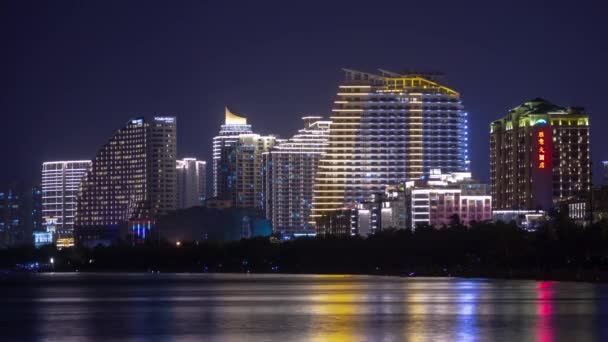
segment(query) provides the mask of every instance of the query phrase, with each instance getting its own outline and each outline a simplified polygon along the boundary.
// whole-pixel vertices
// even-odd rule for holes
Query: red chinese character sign
[[[545,169],[550,167],[549,162],[550,158],[547,158],[547,145],[548,147],[550,142],[546,141],[546,137],[545,130],[542,129],[536,132],[536,136],[538,145],[537,154],[537,164],[538,169]]]
[[[552,145],[552,130],[550,125],[544,120],[538,120],[532,128],[531,132],[532,146],[531,165],[532,163],[532,193],[534,198],[535,208],[530,209],[542,209],[547,210],[551,209],[553,205],[552,200]]]

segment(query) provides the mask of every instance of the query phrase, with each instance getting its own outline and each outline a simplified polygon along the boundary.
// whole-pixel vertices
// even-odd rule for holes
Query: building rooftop
[[[235,114],[231,112],[228,108],[229,107],[225,107],[225,124],[228,125],[246,125],[248,120],[244,117]]]

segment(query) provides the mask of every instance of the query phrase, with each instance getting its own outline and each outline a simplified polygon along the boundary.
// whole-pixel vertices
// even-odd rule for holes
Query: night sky
[[[143,115],[174,115],[178,117],[178,157],[193,156],[211,160],[211,140],[222,124],[224,105],[247,118],[257,133],[272,133],[288,138],[303,125],[299,117],[311,114],[328,116],[345,67],[374,72],[378,67],[398,72],[406,69],[444,71],[447,85],[460,92],[470,119],[473,177],[489,180],[489,123],[520,103],[539,96],[563,106],[573,105],[586,107],[591,116],[592,154],[597,181],[599,160],[608,159],[608,99],[606,86],[608,78],[608,22],[603,8],[584,1],[548,1],[544,3],[501,1],[300,1],[0,1],[0,71],[1,155],[0,182],[19,181],[31,184],[39,182],[41,163],[48,160],[93,159],[99,147],[131,118]]]

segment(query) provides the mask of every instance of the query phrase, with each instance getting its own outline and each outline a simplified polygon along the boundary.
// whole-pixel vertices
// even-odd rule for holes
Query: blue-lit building
[[[21,194],[15,192],[11,189],[4,191],[0,190],[0,248],[7,248],[26,243],[27,243],[25,221],[26,215],[23,197]]]
[[[42,188],[39,186],[33,186],[31,193],[31,211],[30,209],[32,231],[36,232],[37,231],[44,231],[45,229],[43,219],[43,209]]]
[[[398,73],[382,70],[375,74],[345,69],[346,79],[339,88],[330,119],[331,123],[326,152],[320,160],[315,179],[312,216],[315,220],[334,211],[371,200],[374,195],[383,193],[388,186],[397,185],[404,181],[419,179],[434,169],[441,169],[444,173],[465,172],[469,170],[468,139],[468,118],[458,92],[439,83],[440,75],[425,73]]]

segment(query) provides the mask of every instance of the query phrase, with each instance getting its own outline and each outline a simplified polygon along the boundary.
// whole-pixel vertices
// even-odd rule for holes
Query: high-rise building
[[[276,144],[276,137],[272,136],[264,136],[257,134],[241,134],[236,144],[227,149],[229,158],[232,162],[232,166],[228,169],[231,174],[234,174],[233,187],[230,192],[236,208],[251,208],[264,211],[266,199],[265,191],[266,189],[266,181],[264,165],[264,153]]]
[[[15,246],[26,242],[25,221],[26,214],[23,197],[21,193],[14,191],[11,187],[5,191],[0,189],[0,248],[6,248]]]
[[[288,235],[310,235],[316,232],[309,222],[312,206],[313,189],[314,179],[318,163],[325,150],[331,121],[326,121],[319,117],[308,116],[303,118],[305,127],[290,139],[275,146],[265,155],[266,185],[266,215],[272,221],[273,231]]]
[[[91,160],[77,160],[73,161],[56,161],[44,162],[42,165],[42,181],[41,185],[42,197],[42,222],[45,227],[44,231],[49,230],[53,235],[53,239],[58,247],[69,247],[74,245],[74,238],[73,234],[78,192],[79,192],[82,178],[89,169],[91,165]]]
[[[43,219],[43,215],[42,211],[43,209],[42,190],[42,186],[33,186],[31,192],[31,201],[30,216],[31,224],[32,231],[44,231]]]
[[[195,206],[201,206],[206,197],[206,162],[192,158],[184,158],[184,159],[176,161],[177,181],[178,205],[178,209],[183,209]]]
[[[219,135],[213,138],[213,197],[227,198],[233,189],[234,174],[232,174],[230,166],[231,162],[228,158],[229,149],[238,142],[240,134],[249,134],[253,133],[250,125],[247,124],[247,118],[233,114],[226,106],[225,111],[225,124],[221,126]]]
[[[400,74],[381,70],[379,75],[346,69],[346,82],[340,86],[334,106],[327,150],[319,164],[314,187],[313,215],[315,219],[329,212],[370,200],[374,194],[383,193],[387,186],[396,185],[407,180],[417,179],[429,173],[431,169],[440,169],[446,173],[467,171],[469,167],[468,151],[467,114],[464,110],[459,93],[438,83],[436,74],[418,74],[414,73]]]
[[[602,161],[602,181],[603,185],[608,185],[608,161]]]
[[[565,108],[559,107],[543,99],[536,98],[513,109],[504,118],[492,122],[490,129],[491,173],[493,207],[499,210],[547,210],[567,204],[576,204],[577,211],[588,202],[591,185],[590,150],[589,139],[589,118],[582,108]]]
[[[176,146],[176,117],[154,117],[152,118],[140,118],[129,121],[125,126],[116,132],[97,154],[90,169],[83,178],[77,204],[77,212],[75,225],[76,241],[86,245],[105,244],[112,243],[122,232],[131,234],[135,238],[145,238],[158,216],[175,210],[177,205]]]

